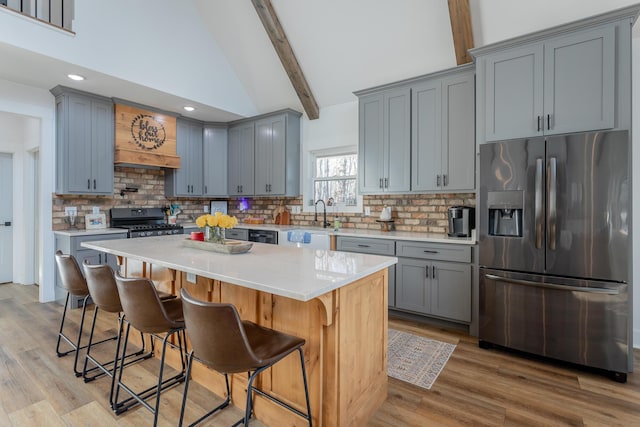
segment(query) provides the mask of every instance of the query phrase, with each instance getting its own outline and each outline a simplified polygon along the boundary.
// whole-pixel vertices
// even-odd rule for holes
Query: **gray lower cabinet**
[[[254,195],[254,122],[243,122],[236,125],[231,125],[228,130],[228,194],[232,196]]]
[[[395,241],[388,239],[362,238],[358,237],[351,237],[337,236],[336,249],[340,251],[361,253],[378,255],[395,256]],[[396,264],[388,268],[388,303],[389,307],[396,307]]]
[[[359,132],[358,177],[359,191],[363,194],[370,194],[392,192],[406,192],[410,191],[411,171],[411,89],[407,86],[364,94],[360,92],[356,93],[359,97]]]
[[[248,241],[248,229],[243,229],[234,228],[230,229],[225,230],[225,238],[246,241]]]
[[[471,248],[463,245],[437,244],[419,242],[399,241],[395,243],[398,260],[396,271],[396,308],[459,322],[471,323],[471,301],[472,285]]]
[[[111,99],[89,94],[61,86],[57,86],[50,91],[55,96],[56,110],[56,194],[65,194],[113,195],[114,183],[114,106]]]
[[[478,97],[479,119],[484,123],[484,141],[488,141],[614,128],[616,124],[616,68],[618,61],[616,51],[616,23],[604,25],[578,31],[560,31],[545,38],[538,35],[532,38],[535,42],[525,43],[526,37],[517,39],[513,44],[500,49],[486,48],[490,51],[485,55],[485,48],[479,48],[474,54],[478,59]]]
[[[468,65],[432,75],[413,84],[411,88],[412,92],[411,173],[411,190],[419,192],[428,191],[473,191],[475,186],[475,110],[474,106],[475,88],[474,65]]]
[[[55,234],[55,251],[59,250],[66,254],[72,255],[76,260],[82,272],[83,270],[82,264],[86,261],[90,264],[96,265],[101,264],[105,264],[110,265],[116,272],[118,269],[117,258],[112,255],[82,247],[80,243],[91,241],[121,239],[126,238],[126,230],[122,233],[110,234],[96,234],[81,236],[71,236],[60,234]],[[57,270],[56,264],[56,300],[63,302],[66,296],[66,292],[62,285],[60,276]],[[70,307],[75,308],[81,305],[82,299],[77,297],[70,298]]]

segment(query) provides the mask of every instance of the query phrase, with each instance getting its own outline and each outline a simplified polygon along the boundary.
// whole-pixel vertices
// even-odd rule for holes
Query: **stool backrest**
[[[116,273],[115,278],[124,314],[130,324],[141,332],[148,333],[155,333],[166,332],[172,329],[185,326],[178,323],[168,315],[159,297],[153,282],[147,278],[125,278]],[[174,304],[181,302],[178,300],[173,300],[168,302]]]
[[[85,296],[89,294],[86,282],[79,267],[75,258],[71,255],[63,254],[59,249],[55,254],[56,261],[61,279],[62,285],[69,294],[79,296]]]
[[[195,357],[210,367],[221,373],[229,373],[246,372],[263,366],[262,362],[257,358],[252,350],[246,335],[242,322],[235,306],[227,303],[216,303],[206,302],[195,299],[183,288],[181,294],[185,324]]]
[[[122,311],[122,307],[112,268],[107,264],[91,265],[85,260],[83,264],[87,287],[94,303],[99,308],[108,312],[116,313]]]

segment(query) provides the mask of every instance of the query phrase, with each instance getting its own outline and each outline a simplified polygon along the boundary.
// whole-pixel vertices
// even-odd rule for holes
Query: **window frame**
[[[305,190],[303,195],[304,199],[303,208],[303,212],[314,212],[315,183],[318,181],[328,181],[337,180],[334,178],[316,178],[316,159],[323,157],[328,157],[346,155],[356,155],[356,163],[358,160],[358,153],[357,146],[343,146],[325,149],[313,150],[309,151],[308,171],[309,169],[307,184],[304,186]],[[327,206],[327,213],[362,213],[363,209],[363,199],[358,190],[358,172],[353,176],[348,176],[346,178],[355,180],[356,198],[356,205],[352,206],[347,206],[342,203],[337,203],[332,206]]]

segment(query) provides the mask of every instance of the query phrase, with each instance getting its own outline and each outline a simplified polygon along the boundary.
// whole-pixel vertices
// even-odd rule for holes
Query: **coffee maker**
[[[475,228],[475,208],[463,206],[453,206],[448,209],[448,236],[455,237],[471,237],[471,230]]]

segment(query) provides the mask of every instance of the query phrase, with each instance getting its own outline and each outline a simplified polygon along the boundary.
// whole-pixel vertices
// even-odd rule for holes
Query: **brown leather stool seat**
[[[223,374],[225,378],[227,398],[224,402],[191,424],[192,427],[216,412],[228,406],[231,402],[228,374],[243,372],[249,372],[245,413],[244,418],[238,421],[234,426],[244,423],[245,427],[249,425],[253,405],[252,398],[253,391],[264,396],[307,420],[311,427],[312,421],[303,350],[304,339],[259,326],[249,321],[242,321],[235,306],[231,304],[211,303],[194,299],[186,290],[182,288],[181,293],[185,321],[192,347],[189,357],[179,425],[182,426],[188,393],[189,379],[194,357],[207,366]],[[306,414],[252,385],[256,376],[296,350],[300,357],[306,401]]]
[[[87,287],[95,306],[91,330],[82,374],[85,382],[91,381],[102,375],[106,375],[112,378],[109,400],[110,406],[114,408],[113,395],[114,389],[116,364],[120,351],[122,332],[125,319],[113,271],[108,264],[91,265],[86,260],[83,264]],[[115,354],[113,359],[105,363],[98,362],[90,352],[97,316],[100,310],[112,313],[118,313],[118,330]],[[125,366],[153,356],[153,346],[151,352],[146,352],[144,345],[144,339],[141,333],[142,349],[124,356],[127,360]],[[158,292],[160,299],[165,300],[176,298],[176,296],[162,292]],[[97,375],[89,376],[92,371],[96,369],[100,371]],[[94,368],[88,369],[89,361],[93,364]]]
[[[91,346],[100,344],[104,342],[117,339],[116,335],[95,343],[91,343],[81,347],[81,342],[87,305],[90,294],[85,280],[74,256],[63,254],[59,249],[55,254],[56,261],[61,280],[61,284],[67,292],[57,340],[56,351],[58,357],[62,357],[74,352],[74,374],[79,377],[83,374],[79,369],[78,364],[79,352],[83,349],[87,349]],[[82,298],[82,311],[78,334],[76,340],[74,341],[64,333],[64,326],[70,298],[72,295],[77,296]],[[70,350],[64,352],[60,350],[61,339],[71,346]]]
[[[161,391],[165,390],[183,381],[185,377],[184,345],[185,341],[182,302],[179,298],[161,301],[153,282],[146,278],[124,278],[116,273],[115,278],[123,311],[128,323],[126,329],[122,353],[120,357],[119,367],[124,365],[130,329],[131,325],[142,333],[150,333],[153,339],[161,339],[156,334],[166,334],[162,338],[162,350],[157,385],[136,393],[122,381],[123,369],[118,370],[114,396],[114,410],[120,414],[139,403],[149,410],[154,414],[154,426],[157,425]],[[167,379],[163,379],[167,346],[171,345],[168,338],[176,334],[182,363],[182,368],[179,373]],[[118,403],[119,389],[123,389],[132,396]],[[155,396],[155,407],[151,406],[146,400]]]

